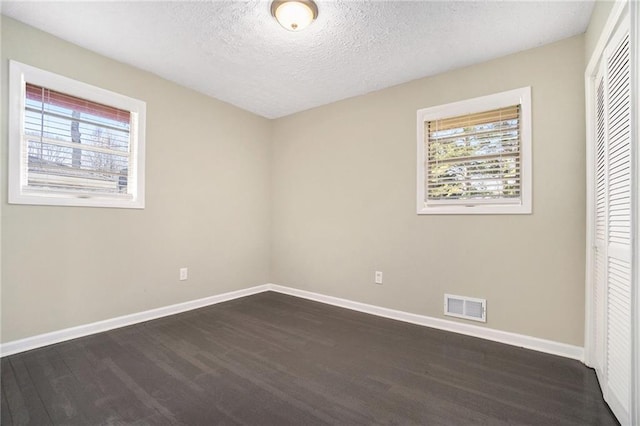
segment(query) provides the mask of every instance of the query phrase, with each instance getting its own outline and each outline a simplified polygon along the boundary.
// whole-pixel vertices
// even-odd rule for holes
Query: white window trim
[[[418,110],[417,115],[417,214],[532,214],[532,174],[531,135],[532,131],[531,118],[531,87],[525,87],[490,95]],[[425,173],[424,161],[425,155],[425,122],[434,120],[496,109],[520,103],[521,109],[521,199],[516,202],[502,203],[498,201],[471,201],[467,204],[456,204],[424,203],[425,193],[424,187]]]
[[[144,209],[145,204],[145,141],[146,103],[136,99],[81,82],[44,70],[12,60],[10,60],[9,103],[8,183],[8,203],[14,204],[101,207],[130,208]],[[136,130],[131,132],[131,162],[136,168],[135,178],[131,184],[133,199],[124,200],[97,196],[82,198],[73,195],[66,195],[45,193],[36,195],[22,192],[24,175],[21,162],[22,155],[22,132],[25,115],[25,94],[27,82],[95,102],[130,111]]]

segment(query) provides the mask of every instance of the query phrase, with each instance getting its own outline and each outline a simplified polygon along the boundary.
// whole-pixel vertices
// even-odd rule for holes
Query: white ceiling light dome
[[[318,14],[317,6],[313,0],[275,0],[271,5],[271,13],[284,28],[290,31],[301,31],[313,22],[317,18]]]

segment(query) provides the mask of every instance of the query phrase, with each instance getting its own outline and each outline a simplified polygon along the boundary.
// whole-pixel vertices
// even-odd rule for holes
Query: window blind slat
[[[122,157],[128,157],[130,152],[115,149],[105,148],[98,145],[81,144],[48,138],[35,138],[27,135],[27,143],[31,146],[35,146],[41,144],[45,144],[51,147],[55,147],[75,149],[80,149],[84,151],[89,151],[102,153],[108,155]]]
[[[467,179],[465,180],[445,181],[441,181],[427,184],[431,187],[435,188],[442,187],[446,185],[468,184],[476,186],[493,187],[497,188],[499,186],[510,185],[514,185],[520,181],[518,180],[509,180],[487,179]]]
[[[519,159],[519,151],[515,152],[507,152],[496,154],[477,155],[473,156],[471,155],[447,158],[439,159],[438,158],[428,159],[427,164],[431,165],[444,164],[449,164],[453,163],[465,166],[470,164],[485,163],[498,160],[511,161]]]
[[[463,128],[456,128],[457,132],[453,133],[450,128],[448,132],[441,129],[432,129],[429,133],[430,140],[441,142],[450,140],[454,141],[465,137],[474,136],[479,139],[488,139],[508,133],[517,134],[519,128],[516,118],[506,123],[492,122],[495,128],[475,130],[473,127]]]
[[[429,133],[433,131],[432,129],[436,128],[441,131],[445,130],[456,129],[505,120],[517,119],[519,116],[519,105],[515,105],[509,107],[483,112],[437,120],[431,121],[428,124],[430,130]]]
[[[518,169],[512,169],[510,174],[505,174],[500,170],[495,169],[490,171],[483,171],[479,170],[472,173],[468,173],[464,175],[460,173],[450,173],[449,175],[437,176],[427,179],[427,182],[436,182],[459,181],[466,179],[493,179],[505,179],[512,180],[517,179],[517,173]]]

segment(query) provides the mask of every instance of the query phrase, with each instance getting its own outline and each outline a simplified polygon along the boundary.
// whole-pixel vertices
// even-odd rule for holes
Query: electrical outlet
[[[375,283],[381,285],[383,282],[383,273],[380,271],[376,271],[375,274]]]
[[[179,269],[179,278],[182,282],[183,281],[188,279],[188,268],[184,267]]]

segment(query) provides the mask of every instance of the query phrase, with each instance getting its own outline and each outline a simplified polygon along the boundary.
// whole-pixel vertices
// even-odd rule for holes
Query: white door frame
[[[632,378],[632,387],[631,391],[632,403],[630,408],[632,424],[640,425],[640,287],[640,160],[640,46],[640,4],[636,1],[630,1],[631,78],[631,98],[632,160],[632,193],[636,195],[632,209],[633,233],[632,249],[635,255],[632,261],[633,274],[631,291],[632,339],[632,364],[631,368]]]

